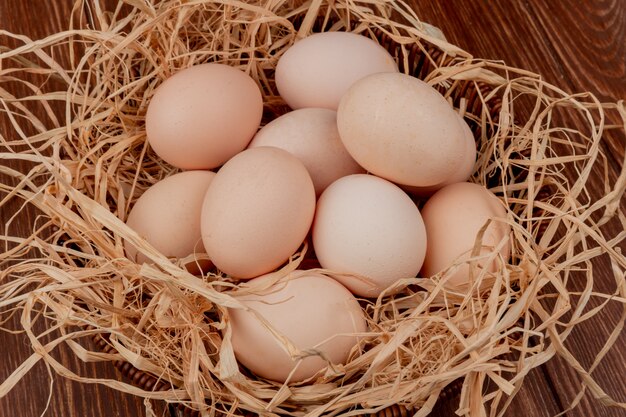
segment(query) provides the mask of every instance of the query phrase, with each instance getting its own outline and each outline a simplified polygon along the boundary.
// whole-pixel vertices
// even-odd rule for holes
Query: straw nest
[[[604,403],[616,405],[589,376],[593,368],[585,370],[563,344],[575,325],[599,312],[608,303],[626,304],[626,260],[619,248],[626,237],[623,198],[626,182],[624,163],[618,178],[608,178],[608,164],[601,141],[608,130],[623,138],[626,120],[624,103],[601,103],[590,93],[572,95],[542,81],[539,76],[495,62],[476,59],[446,41],[437,29],[422,23],[404,3],[379,0],[294,1],[125,0],[112,13],[101,10],[98,2],[77,1],[71,29],[37,41],[8,33],[19,46],[0,50],[0,113],[14,128],[0,135],[0,209],[8,231],[29,206],[38,210],[30,236],[1,235],[0,305],[3,322],[17,314],[34,354],[0,386],[2,396],[39,360],[59,374],[78,381],[95,382],[144,397],[183,403],[207,416],[216,413],[310,416],[367,414],[393,404],[412,406],[420,416],[429,413],[442,389],[458,378],[464,379],[458,413],[476,416],[506,407],[530,370],[559,354],[578,372],[585,387]],[[416,50],[429,70],[424,78],[451,98],[464,86],[482,86],[473,110],[462,96],[454,103],[475,128],[480,154],[471,180],[486,185],[507,204],[513,250],[511,260],[495,258],[500,265],[497,275],[476,277],[473,291],[464,294],[445,289],[446,272],[434,277],[409,278],[399,283],[400,293],[363,301],[370,332],[345,366],[330,368],[308,384],[282,385],[257,378],[237,366],[229,341],[227,308],[241,308],[232,295],[239,285],[220,274],[192,275],[180,266],[194,259],[166,259],[124,224],[130,206],[150,185],[175,172],[147,147],[143,115],[156,86],[177,70],[205,62],[220,62],[240,68],[256,79],[264,95],[268,117],[286,111],[272,80],[276,60],[296,40],[315,30],[351,30],[372,37],[383,35],[392,40],[400,67],[409,72]],[[57,361],[51,353],[59,344],[66,344],[84,361],[126,361],[171,387],[163,392],[148,391],[120,381],[83,378]],[[613,293],[598,292],[592,264],[599,256],[609,260],[616,285]],[[122,241],[126,238],[140,248],[151,261],[140,266],[125,258]],[[112,353],[100,353],[87,339],[97,333],[105,336]],[[626,309],[598,357],[598,361],[614,343],[626,317]],[[278,280],[301,262],[302,252],[275,275]],[[35,331],[36,322],[46,320],[45,332]],[[285,342],[292,355],[316,354],[299,351]]]

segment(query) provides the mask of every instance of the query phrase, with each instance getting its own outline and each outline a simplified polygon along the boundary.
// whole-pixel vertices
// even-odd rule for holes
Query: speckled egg
[[[414,187],[402,185],[400,186],[410,194],[419,197],[428,197],[444,186],[460,182],[466,182],[470,177],[473,171],[477,156],[476,141],[470,128],[461,116],[457,116],[462,127],[464,134],[464,151],[462,160],[459,166],[453,170],[450,177],[442,183],[434,186],[426,187]]]
[[[424,82],[411,76],[399,73],[381,73],[368,76],[355,83],[342,98],[338,111],[338,128],[341,139],[351,156],[362,166],[371,173],[399,184],[424,187],[439,184],[448,179],[461,163],[466,149],[464,133],[457,114],[441,94]]]

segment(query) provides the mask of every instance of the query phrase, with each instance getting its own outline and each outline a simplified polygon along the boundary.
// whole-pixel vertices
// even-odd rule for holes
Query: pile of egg
[[[275,73],[276,86],[282,98],[293,110],[260,127],[263,109],[262,93],[254,80],[237,68],[215,63],[197,65],[174,74],[156,89],[146,114],[147,141],[158,156],[183,171],[154,184],[135,202],[126,224],[165,256],[179,258],[205,253],[218,270],[236,280],[266,280],[268,274],[285,264],[309,238],[320,267],[336,272],[336,280],[315,270],[297,270],[265,292],[237,297],[252,310],[230,309],[229,316],[233,348],[238,361],[258,376],[280,382],[310,381],[330,364],[342,364],[355,354],[359,340],[367,334],[366,318],[356,297],[375,298],[401,278],[428,277],[451,268],[448,287],[461,289],[469,286],[469,265],[461,261],[474,254],[476,237],[482,232],[482,252],[491,254],[496,248],[504,259],[509,258],[508,232],[503,203],[484,187],[468,182],[476,160],[476,145],[470,128],[441,94],[424,82],[399,72],[392,56],[372,39],[346,32],[317,33],[297,42],[280,57]],[[257,316],[260,316],[301,351],[318,352],[298,359],[290,356]],[[125,242],[126,255],[139,263],[148,260],[131,243]],[[431,196],[420,211],[410,195]],[[494,272],[493,256],[478,266],[486,273]]]

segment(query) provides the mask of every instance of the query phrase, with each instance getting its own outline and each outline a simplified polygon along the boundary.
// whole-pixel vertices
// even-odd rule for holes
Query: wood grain
[[[409,2],[422,19],[441,28],[449,40],[478,57],[504,61],[508,64],[540,73],[545,80],[571,92],[592,91],[602,100],[626,98],[626,0],[556,0],[504,0],[498,1],[476,0],[434,1],[416,0]],[[145,416],[143,401],[97,385],[81,385],[55,377],[53,386],[44,366],[38,366],[5,398],[0,399],[0,417],[15,415],[26,417],[39,416],[44,411],[50,393],[51,399],[46,416]],[[563,361],[557,358],[529,375],[506,415],[536,417],[551,416],[564,410],[579,390],[579,379]],[[0,0],[0,29],[25,34],[32,38],[41,38],[66,27],[73,0],[59,0],[44,2],[37,0]],[[574,332],[566,344],[585,367],[589,367],[595,355],[601,347],[607,331],[620,313],[619,306],[613,305],[598,319],[584,324]],[[622,401],[626,401],[626,387],[623,382],[626,336],[622,334],[618,347],[609,354],[594,375],[607,392]],[[0,332],[0,381],[4,380],[30,353],[23,337]],[[56,356],[81,374],[106,378],[119,378],[113,368],[105,365],[81,364],[66,350],[61,349]],[[577,416],[615,417],[625,415],[623,411],[602,407],[587,394],[577,409],[566,414],[571,417]],[[604,290],[614,288],[606,262],[599,262],[593,265],[598,286]],[[606,146],[615,168],[624,152],[624,137],[611,137]],[[440,401],[433,416],[454,416],[457,400]],[[27,235],[36,214],[28,211],[12,227]],[[158,416],[167,414],[167,408],[161,403],[155,411]],[[7,132],[7,126],[0,121],[0,130]],[[9,215],[3,210],[0,225]],[[614,180],[617,171],[616,167],[610,174]],[[20,318],[13,318],[15,329]]]
[[[598,1],[546,1],[540,0],[522,1],[508,0],[495,2],[456,0],[452,8],[449,2],[435,2],[415,1],[411,2],[421,19],[441,28],[449,40],[478,57],[505,61],[507,64],[542,74],[543,79],[569,92],[591,91],[602,100],[626,99],[626,2],[620,0]],[[566,345],[585,367],[589,367],[621,312],[621,306],[613,304],[594,319],[578,327]],[[580,389],[580,379],[562,359],[557,358],[542,367],[546,383],[555,393],[554,403],[561,411],[567,408]],[[594,373],[603,388],[616,399],[626,402],[626,387],[623,376],[626,359],[622,348],[626,345],[626,335],[623,331],[616,346]],[[587,394],[575,410],[568,412],[567,416],[624,416],[624,410],[605,408]],[[541,394],[531,382],[525,384],[509,414],[518,415],[514,410],[526,410],[523,415],[552,415],[529,410]],[[609,291],[615,288],[608,262],[594,262],[594,276],[598,290]],[[616,167],[623,160],[625,137],[611,135],[604,148]],[[611,224],[617,232],[622,227],[617,221]],[[583,283],[575,283],[572,287],[581,290]],[[622,251],[626,254],[626,246],[622,244]],[[595,187],[603,187],[599,180]],[[599,304],[592,301],[590,307]],[[626,200],[621,209],[626,209]],[[616,169],[611,180],[616,177]]]
[[[42,362],[32,369],[22,381],[5,397],[0,399],[0,417],[10,416],[36,417],[46,411],[45,417],[76,417],[88,415],[97,416],[118,417],[142,416],[146,415],[143,400],[101,386],[80,384],[49,373]],[[21,33],[33,39],[39,39],[68,27],[69,18],[72,2],[67,0],[46,2],[36,1],[0,0],[0,29],[15,33]],[[25,336],[0,332],[0,381],[4,381],[32,352]],[[79,375],[119,380],[120,376],[110,364],[86,364],[77,359],[68,348],[63,346],[53,352],[53,356]],[[37,215],[32,209],[21,213],[18,222],[13,222],[8,231],[15,235],[28,236]],[[3,207],[0,216],[0,233],[5,233],[5,223],[18,208],[18,200]],[[163,403],[154,404],[156,416],[170,415],[167,408]],[[6,119],[0,119],[0,134],[11,136],[11,131]],[[0,36],[0,44],[14,47],[17,43]],[[19,329],[19,317],[14,317],[13,324],[4,324],[4,327]],[[35,329],[38,333],[44,329],[45,323],[41,322]],[[13,93],[17,95],[27,93],[16,89]],[[43,117],[42,112],[35,109],[37,116]],[[0,181],[7,181],[5,177],[0,177]],[[65,57],[55,57],[62,61]],[[20,168],[14,164],[11,168]]]

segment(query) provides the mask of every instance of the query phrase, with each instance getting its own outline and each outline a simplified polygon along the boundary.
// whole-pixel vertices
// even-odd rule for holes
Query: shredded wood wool
[[[102,10],[97,0],[78,0],[68,30],[37,41],[2,31],[19,45],[0,49],[0,114],[14,129],[0,133],[0,208],[6,232],[0,238],[0,315],[4,326],[15,314],[21,318],[19,331],[27,335],[33,354],[0,385],[2,397],[39,361],[64,378],[103,385],[146,398],[182,403],[208,417],[216,413],[305,416],[367,414],[394,404],[406,405],[418,416],[428,415],[445,386],[462,379],[459,415],[500,415],[520,388],[526,374],[558,354],[580,375],[581,393],[588,389],[602,404],[626,407],[610,398],[590,374],[616,341],[626,319],[625,207],[626,161],[619,161],[620,176],[609,176],[611,160],[603,143],[610,134],[625,144],[626,114],[625,102],[602,103],[590,93],[571,94],[543,81],[540,76],[493,61],[477,59],[447,41],[437,29],[422,22],[403,1],[375,0],[296,1],[124,0],[113,12]],[[361,300],[370,331],[343,366],[333,366],[302,384],[281,384],[256,377],[237,365],[230,340],[228,309],[244,308],[232,294],[251,290],[216,271],[194,276],[183,267],[199,258],[168,259],[124,224],[130,208],[147,187],[178,171],[160,160],[147,144],[144,123],[146,108],[156,88],[175,71],[205,62],[219,62],[242,69],[258,82],[265,100],[266,121],[287,110],[272,81],[276,62],[289,46],[312,31],[352,31],[379,40],[396,58],[401,70],[420,77],[443,93],[474,129],[479,153],[471,181],[485,185],[506,204],[513,256],[503,260],[496,250],[489,256],[500,265],[496,273],[475,273],[471,291],[456,291],[447,286],[448,269],[433,277],[406,278],[375,300]],[[53,351],[64,343],[83,361],[125,361],[166,383],[167,391],[149,391],[122,381],[83,377],[58,360]],[[618,304],[623,312],[591,367],[584,368],[564,343],[575,327],[611,304]],[[605,292],[598,288],[597,260],[607,261],[615,284]],[[9,232],[28,210],[36,211],[29,237]],[[278,281],[300,265],[307,249],[305,245],[273,278]],[[125,257],[123,243],[127,239],[150,260],[139,265]],[[100,334],[113,349],[110,354],[97,350],[89,338]],[[276,337],[295,358],[316,353],[300,351],[285,338]],[[337,272],[320,270],[331,277]]]

